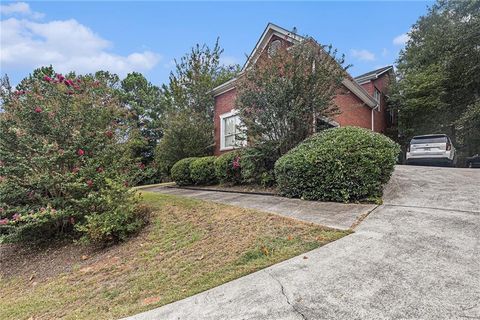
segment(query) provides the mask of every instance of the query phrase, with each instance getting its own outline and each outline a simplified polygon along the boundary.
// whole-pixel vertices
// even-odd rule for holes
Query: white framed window
[[[268,48],[268,55],[269,57],[273,57],[281,46],[282,46],[282,41],[278,39],[271,42]]]
[[[231,110],[233,111],[220,115],[220,150],[230,150],[246,145],[246,139],[244,139],[242,130],[240,130],[241,124],[240,118],[235,110]]]
[[[378,105],[377,111],[381,111],[380,107],[381,103],[381,92],[377,89],[375,87],[374,91],[374,95],[373,96],[376,101],[377,101]]]

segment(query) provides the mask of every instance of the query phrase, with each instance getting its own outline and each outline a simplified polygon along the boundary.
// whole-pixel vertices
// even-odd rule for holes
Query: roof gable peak
[[[248,58],[241,70],[242,72],[250,66],[256,62],[256,61],[270,41],[270,40],[274,35],[284,39],[292,43],[297,43],[305,39],[301,36],[300,36],[293,31],[290,31],[277,25],[270,22],[267,25]]]

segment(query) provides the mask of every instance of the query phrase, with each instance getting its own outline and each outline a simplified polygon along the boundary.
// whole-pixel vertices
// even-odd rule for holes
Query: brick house
[[[393,74],[393,66],[388,66],[366,73],[355,78],[347,77],[342,81],[342,87],[333,99],[340,113],[330,119],[320,119],[327,127],[350,126],[356,126],[370,129],[377,132],[384,133],[392,119],[386,108],[385,96],[388,84]],[[236,90],[235,85],[237,77],[211,90],[215,100],[214,113],[215,155],[240,147],[239,142],[235,141],[237,125],[241,122],[234,108],[235,106]],[[292,45],[305,39],[274,24],[269,23],[242,69],[240,75],[261,56],[268,54],[269,50],[284,44]]]

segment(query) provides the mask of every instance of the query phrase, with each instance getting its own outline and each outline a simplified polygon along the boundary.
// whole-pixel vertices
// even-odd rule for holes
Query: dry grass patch
[[[154,207],[150,225],[137,236],[124,243],[105,249],[95,249],[73,244],[58,245],[47,248],[27,249],[12,245],[0,245],[0,319],[112,319],[134,314],[184,298],[323,245],[346,235],[348,231],[338,231],[261,212],[196,200],[148,192],[143,192],[144,202]]]

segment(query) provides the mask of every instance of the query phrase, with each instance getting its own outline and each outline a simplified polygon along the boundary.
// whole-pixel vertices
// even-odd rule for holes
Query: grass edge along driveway
[[[13,262],[3,261],[1,267],[18,270],[15,274],[6,275],[0,269],[0,319],[113,319],[138,313],[176,301],[211,288],[311,250],[347,235],[350,231],[339,231],[266,213],[198,200],[142,191],[143,202],[155,208],[149,224],[140,234],[124,243],[102,250],[91,250],[85,254],[83,247],[81,256],[62,262],[61,255],[75,253],[80,245],[69,244],[48,254],[30,249],[15,249],[17,259]],[[42,268],[55,254],[56,266],[63,263],[61,271],[42,276]]]

